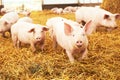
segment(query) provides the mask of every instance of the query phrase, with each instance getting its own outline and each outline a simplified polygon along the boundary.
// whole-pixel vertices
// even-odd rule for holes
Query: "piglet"
[[[48,19],[46,23],[46,24],[48,27],[49,28],[53,30],[50,30],[52,34],[52,36],[51,34],[53,40],[54,46],[55,47],[56,47],[58,43],[63,49],[65,49],[66,52],[71,63],[75,62],[74,61],[74,59],[73,54],[76,53],[81,53],[82,55],[83,56],[79,59],[82,59],[87,56],[87,52],[88,40],[86,34],[88,30],[89,32],[89,27],[92,21],[90,21],[84,26],[83,26],[78,23],[71,20],[67,20],[67,19],[60,17],[62,18],[58,17],[53,17],[55,18]]]
[[[10,31],[11,26],[15,23],[16,23],[19,18],[19,15],[15,12],[10,12],[8,13],[7,13],[0,18],[0,33],[2,33],[2,36],[5,37],[6,37],[5,34],[5,32]]]
[[[56,8],[52,8],[51,11],[54,13],[58,14],[62,14],[63,13],[63,9],[61,8],[60,8],[54,7]]]
[[[94,30],[95,33],[97,27],[100,26],[105,26],[109,28],[117,28],[116,20],[119,19],[120,19],[120,14],[116,13],[117,14],[112,14],[112,13],[101,8],[91,7],[79,7],[79,8],[75,13],[76,21],[80,23],[83,22],[87,22],[91,20],[92,20],[92,24],[90,25],[92,25],[91,29]]]
[[[45,31],[46,31],[49,29],[47,28],[46,27],[42,25],[36,24],[25,22],[19,22],[15,23],[13,26],[12,24],[11,30],[12,40],[14,44],[14,46],[19,48],[19,44],[21,43],[30,44],[33,52],[37,51],[36,50],[35,45],[39,44],[41,50],[43,50],[44,46],[45,36]]]
[[[72,13],[77,12],[75,11],[79,8],[77,7],[68,6],[64,8],[63,13]]]
[[[18,22],[26,22],[33,23],[33,20],[29,17],[23,17],[19,19]]]

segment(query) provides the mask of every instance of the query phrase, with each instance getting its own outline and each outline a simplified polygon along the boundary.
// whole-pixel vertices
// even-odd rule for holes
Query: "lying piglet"
[[[92,25],[91,23],[92,27],[91,30],[92,28],[95,32],[97,30],[95,29],[99,26],[105,26],[111,28],[117,28],[117,25],[115,21],[117,20],[115,19],[120,19],[120,14],[113,14],[103,9],[94,7],[81,7],[76,11],[75,15],[77,23],[78,22],[87,22],[91,20],[92,20]]]
[[[63,13],[72,13],[77,12],[75,11],[79,8],[77,7],[68,6],[64,8]]]
[[[36,50],[35,45],[39,44],[39,45],[42,51],[44,47],[45,35],[45,31],[46,31],[49,29],[41,25],[37,24],[30,23],[26,22],[18,22],[12,26],[11,29],[12,38],[14,45],[14,46],[19,48],[19,44],[22,43],[30,44],[33,52],[37,51]]]
[[[56,17],[52,18],[48,20],[47,19],[47,23],[46,25],[53,30],[51,30],[52,35],[51,35],[53,39],[54,46],[57,46],[57,42],[63,49],[65,49],[66,52],[69,58],[70,62],[72,62],[73,64],[74,60],[73,54],[76,53],[81,53],[82,55],[81,59],[84,59],[82,58],[86,57],[87,53],[88,40],[86,34],[88,30],[91,23],[91,21],[90,21],[83,27],[82,27],[77,23],[71,20],[63,19],[62,17],[60,20],[60,17]],[[51,22],[51,24],[47,24],[49,23]]]
[[[62,14],[63,13],[63,9],[61,8],[60,8],[54,7],[56,8],[52,8],[51,11],[54,13],[58,14]]]
[[[23,17],[18,20],[20,22],[26,22],[33,23],[33,20],[29,17]]]
[[[16,22],[17,22],[17,21],[19,18],[18,14],[15,12],[10,12],[8,13],[7,13],[3,16],[0,18],[0,33],[2,33],[2,36],[5,37],[6,37],[5,34],[5,32],[10,31],[11,26]]]

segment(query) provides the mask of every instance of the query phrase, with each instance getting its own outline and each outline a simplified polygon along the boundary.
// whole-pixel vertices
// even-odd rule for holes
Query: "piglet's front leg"
[[[74,58],[71,51],[68,51],[66,50],[67,55],[71,63],[74,63]]]
[[[87,56],[88,51],[86,47],[85,49],[81,51],[82,55],[79,59],[80,60],[81,60],[88,57]]]
[[[7,38],[5,35],[5,32],[3,32],[2,35],[2,37]]]
[[[34,47],[34,43],[29,44],[31,45],[31,48],[34,53],[36,50],[35,45]]]

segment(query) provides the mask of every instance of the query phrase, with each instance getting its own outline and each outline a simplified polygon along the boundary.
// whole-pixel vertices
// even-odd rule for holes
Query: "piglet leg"
[[[29,44],[31,45],[31,48],[34,53],[36,50],[35,45],[34,47],[34,43]]]
[[[66,50],[67,55],[71,63],[74,63],[74,56],[73,58],[72,53],[73,52],[69,51]]]
[[[86,58],[87,58],[87,54],[88,52],[87,48],[83,51],[82,55],[83,56],[78,59],[80,60]]]

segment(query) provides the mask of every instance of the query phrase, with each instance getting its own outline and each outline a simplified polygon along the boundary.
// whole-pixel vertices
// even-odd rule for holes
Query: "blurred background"
[[[54,6],[59,5],[57,4],[64,6],[62,7],[71,5],[75,6],[79,6],[77,5],[81,6],[86,5],[91,5],[96,6],[100,4],[101,2],[102,4],[102,0],[63,0],[65,1],[61,0],[0,0],[0,5],[4,6],[2,5],[4,5],[5,8],[7,8],[15,10],[15,9],[18,10],[22,9],[24,6],[24,9],[33,10],[37,10],[37,11],[47,8],[49,8],[49,4],[50,5],[54,5],[52,6],[56,5]],[[46,7],[47,5],[48,7]]]

